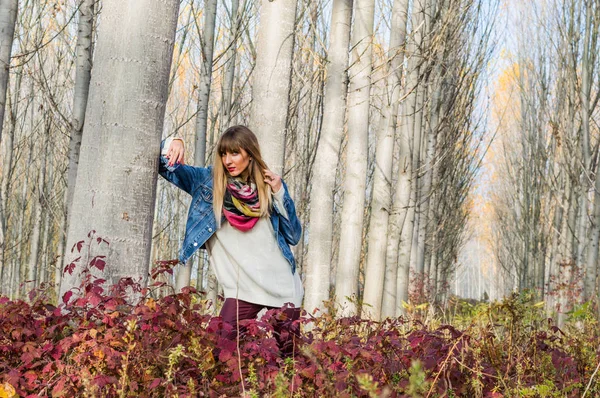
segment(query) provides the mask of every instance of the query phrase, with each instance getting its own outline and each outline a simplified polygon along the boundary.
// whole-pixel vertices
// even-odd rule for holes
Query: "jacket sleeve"
[[[187,165],[176,164],[172,166],[168,166],[168,160],[165,156],[166,150],[172,141],[171,139],[166,139],[161,142],[161,153],[159,161],[159,174],[168,181],[191,195],[197,187],[200,182],[205,180],[211,172],[209,168],[196,167]]]
[[[283,200],[283,204],[286,214],[282,211],[279,210],[277,206],[273,206],[276,212],[281,215],[279,223],[279,229],[288,244],[293,246],[299,243],[302,233],[302,227],[296,213],[295,205],[289,193],[286,183],[282,180],[284,192]]]

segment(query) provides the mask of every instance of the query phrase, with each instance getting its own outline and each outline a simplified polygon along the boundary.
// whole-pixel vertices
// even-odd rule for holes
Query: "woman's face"
[[[222,153],[221,156],[222,162],[229,175],[233,177],[236,177],[242,174],[247,169],[250,162],[250,157],[248,153],[247,153],[242,147],[239,152],[230,152]]]

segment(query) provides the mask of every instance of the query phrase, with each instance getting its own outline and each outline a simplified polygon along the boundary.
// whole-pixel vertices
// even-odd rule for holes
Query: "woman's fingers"
[[[178,155],[177,160],[178,163],[183,164],[184,164],[184,157],[185,153],[184,150],[181,150]]]
[[[171,155],[172,155],[169,159],[169,165],[177,164],[182,163],[180,164],[184,164],[184,152],[183,150],[179,150],[175,149],[177,150],[173,150]]]
[[[271,186],[273,192],[278,192],[282,185],[281,178],[280,176],[274,173],[269,170],[264,170],[265,176],[265,181],[267,184]]]
[[[167,152],[166,157],[169,160],[168,165],[171,166],[178,163],[184,164],[184,158],[185,152],[182,143],[178,140],[174,140],[171,144]]]

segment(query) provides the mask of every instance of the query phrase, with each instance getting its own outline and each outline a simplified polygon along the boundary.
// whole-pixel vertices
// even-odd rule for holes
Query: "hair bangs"
[[[230,153],[239,152],[243,146],[241,140],[232,132],[226,132],[221,138],[217,150],[218,150],[217,154],[220,156],[225,153]]]

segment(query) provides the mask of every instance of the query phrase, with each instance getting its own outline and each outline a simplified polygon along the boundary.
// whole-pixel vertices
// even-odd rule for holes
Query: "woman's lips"
[[[235,171],[235,167],[232,167],[228,168],[228,171],[231,172]]]

